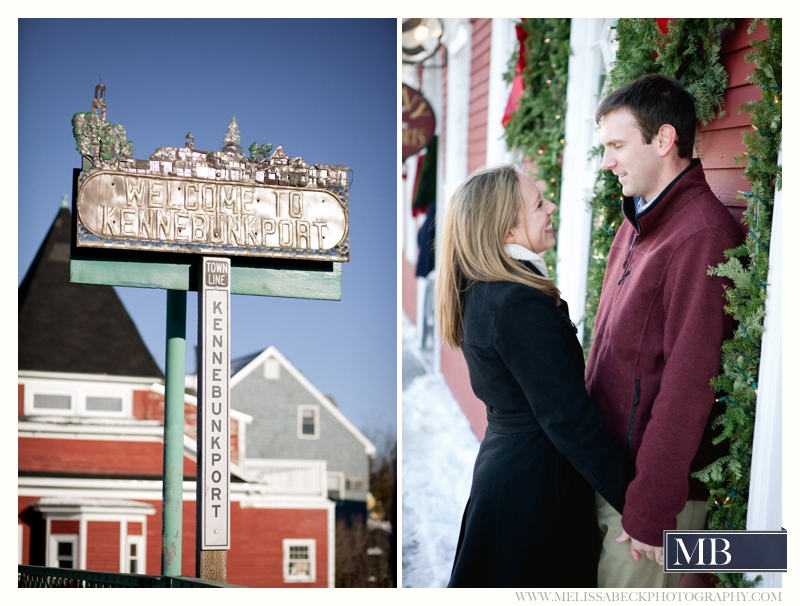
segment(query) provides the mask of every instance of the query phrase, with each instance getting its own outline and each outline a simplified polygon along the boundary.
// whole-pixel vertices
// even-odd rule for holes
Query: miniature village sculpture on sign
[[[290,158],[280,145],[270,156],[271,144],[252,143],[247,157],[242,150],[235,115],[223,140],[223,148],[216,152],[195,150],[192,133],[186,135],[184,147],[158,147],[148,160],[133,159],[133,143],[127,140],[124,126],[106,122],[105,85],[96,87],[92,112],[74,114],[72,122],[77,148],[84,158],[84,168],[79,178],[77,205],[77,247],[88,247],[230,256],[278,257],[341,262],[349,260],[349,220],[348,193],[353,171],[342,165],[308,164],[300,157]]]

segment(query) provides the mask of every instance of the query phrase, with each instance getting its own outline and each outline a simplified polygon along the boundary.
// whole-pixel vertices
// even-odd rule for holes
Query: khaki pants
[[[596,492],[596,506],[598,525],[604,536],[598,569],[598,588],[678,588],[682,574],[678,573],[664,573],[663,566],[644,557],[638,562],[634,561],[630,554],[631,542],[618,543],[614,540],[622,533],[621,515]],[[699,501],[688,501],[684,509],[677,517],[677,530],[701,530],[705,528],[706,515],[705,502]]]

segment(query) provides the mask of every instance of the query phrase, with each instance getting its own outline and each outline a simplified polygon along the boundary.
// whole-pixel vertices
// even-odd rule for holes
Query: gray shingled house
[[[247,429],[244,469],[258,477],[262,468],[266,468],[268,460],[281,459],[296,460],[300,471],[311,461],[324,461],[327,465],[328,496],[337,503],[337,518],[351,519],[354,515],[366,517],[366,504],[369,487],[370,460],[376,452],[376,446],[345,417],[333,401],[324,395],[273,346],[259,353],[233,360],[231,364],[231,407],[253,417]]]

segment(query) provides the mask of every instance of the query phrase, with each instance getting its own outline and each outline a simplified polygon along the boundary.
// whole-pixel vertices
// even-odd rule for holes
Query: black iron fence
[[[192,577],[180,576],[175,577],[131,574],[35,566],[18,565],[18,587],[66,587],[70,588],[109,587],[156,587],[165,588],[210,587],[237,587],[239,586],[204,580]]]

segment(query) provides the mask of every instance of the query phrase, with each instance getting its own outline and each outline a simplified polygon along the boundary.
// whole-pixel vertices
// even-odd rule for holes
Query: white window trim
[[[75,536],[77,541],[75,560],[75,568],[86,570],[88,526],[88,522],[109,522],[118,523],[120,527],[120,547],[117,571],[125,572],[128,567],[126,555],[128,522],[142,523],[142,535],[133,534],[134,539],[141,536],[143,541],[141,550],[142,574],[146,574],[146,554],[147,517],[155,513],[155,507],[145,504],[135,504],[136,511],[131,511],[131,507],[121,507],[100,502],[80,505],[40,503],[38,508],[46,520],[46,559],[49,567],[51,561],[55,561],[53,537]],[[58,534],[54,536],[51,530],[53,521],[78,521],[79,527],[77,535]]]
[[[345,478],[345,490],[348,492],[366,492],[366,482],[364,476],[349,476]],[[348,487],[348,483],[355,484],[360,481],[361,487],[360,489],[356,488]]]
[[[281,368],[280,362],[274,358],[269,358],[263,362],[263,370],[264,378],[268,380],[280,380]],[[270,376],[274,374],[276,376]]]
[[[58,555],[58,551],[57,547],[59,543],[71,543],[73,547],[73,564],[72,569],[81,569],[79,553],[79,538],[77,534],[49,534],[47,548],[47,557],[48,567],[59,568]]]
[[[283,539],[282,543],[283,547],[283,581],[286,583],[312,583],[316,582],[316,539]],[[304,577],[292,576],[289,575],[289,563],[290,547],[304,546],[308,547],[309,559],[309,575]]]
[[[567,87],[567,108],[565,118],[565,144],[562,167],[563,182],[559,207],[560,223],[558,237],[558,284],[564,299],[568,301],[572,309],[583,310],[585,306],[592,223],[592,213],[586,202],[592,197],[600,159],[588,157],[587,151],[599,143],[594,116],[598,102],[599,84],[615,57],[613,19],[579,18],[571,21],[570,38],[569,77]],[[577,319],[579,342],[583,340],[583,326]]]
[[[345,476],[344,472],[339,472],[334,471],[330,472],[327,472],[326,495],[329,493],[331,481],[330,480],[334,477],[338,479],[339,483],[340,500],[345,500],[345,495],[346,489]]]
[[[133,574],[145,574],[146,566],[145,539],[144,535],[127,535],[122,543],[124,544],[125,548],[123,559],[123,572],[127,573],[131,573],[130,566],[130,548],[134,543],[137,547],[137,556],[136,558],[139,564],[137,571]]]
[[[18,565],[23,565],[23,556],[24,530],[22,524],[18,524]]]
[[[19,381],[24,387],[24,415],[29,416],[73,416],[109,418],[132,418],[132,389],[128,386],[86,383],[74,383],[34,380]],[[52,409],[34,408],[34,395],[52,395],[69,396],[71,400],[71,409]],[[119,398],[122,402],[121,411],[95,411],[87,410],[86,403],[88,397]]]
[[[298,405],[298,421],[297,430],[298,438],[308,440],[315,440],[319,439],[320,433],[320,410],[318,405]],[[307,411],[312,411],[314,415],[314,435],[307,435],[303,433],[303,413]]]

